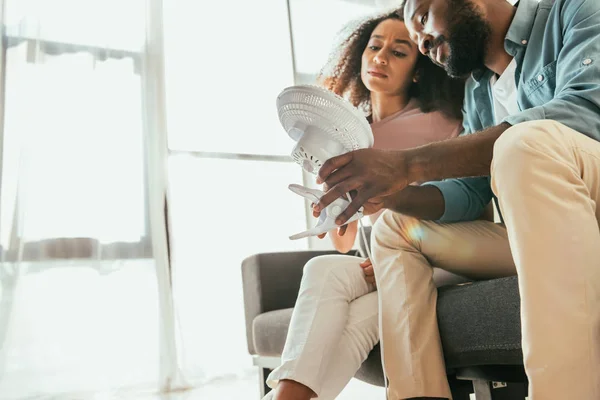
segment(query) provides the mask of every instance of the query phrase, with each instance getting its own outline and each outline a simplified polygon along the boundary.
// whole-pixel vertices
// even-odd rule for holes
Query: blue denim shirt
[[[541,0],[520,0],[517,10],[505,39],[505,50],[516,59],[517,67],[516,71],[517,99],[520,112],[503,120],[512,125],[528,121],[548,119],[557,121],[600,142],[600,0]],[[438,187],[444,196],[445,212],[440,221],[445,222],[470,221],[478,218],[493,197],[489,177],[474,177],[425,183]],[[464,134],[470,134],[494,126],[493,100],[489,82],[493,74],[489,69],[472,74],[467,83],[463,117]]]

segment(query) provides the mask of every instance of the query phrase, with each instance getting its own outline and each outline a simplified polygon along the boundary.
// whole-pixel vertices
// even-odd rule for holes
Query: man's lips
[[[438,45],[436,48],[436,61],[440,64],[442,64],[442,52],[441,45]]]
[[[442,54],[442,49],[443,43],[438,44],[429,50],[429,56],[433,62],[439,65],[443,65]]]

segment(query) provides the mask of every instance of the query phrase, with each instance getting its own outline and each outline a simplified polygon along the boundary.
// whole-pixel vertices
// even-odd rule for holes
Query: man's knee
[[[413,247],[418,246],[420,237],[418,233],[422,229],[421,225],[421,221],[415,218],[394,212],[390,210],[385,210],[377,220],[373,227],[371,236],[372,248],[381,247],[404,247],[408,246]]]
[[[371,245],[374,267],[377,271],[381,271],[382,266],[387,264],[382,262],[389,252],[404,251],[421,251],[421,241],[423,237],[423,222],[418,219],[401,214],[386,210],[378,219],[373,228],[371,238]]]
[[[567,149],[563,142],[564,137],[562,130],[566,127],[557,121],[547,120],[525,122],[515,125],[506,130],[495,142],[493,152],[493,158],[491,168],[492,186],[498,196],[498,185],[506,186],[507,184],[512,186],[530,185],[530,174],[536,174],[531,167],[534,160],[540,157],[547,157]]]

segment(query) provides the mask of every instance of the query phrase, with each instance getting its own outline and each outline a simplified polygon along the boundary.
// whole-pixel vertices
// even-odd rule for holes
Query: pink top
[[[379,121],[372,123],[371,126],[374,137],[374,148],[396,150],[411,148],[421,146],[430,143],[456,137],[459,135],[462,129],[462,124],[460,120],[450,119],[440,112],[435,112],[423,113],[419,108],[417,99],[412,99],[404,109]],[[373,224],[381,213],[381,211],[370,216]]]

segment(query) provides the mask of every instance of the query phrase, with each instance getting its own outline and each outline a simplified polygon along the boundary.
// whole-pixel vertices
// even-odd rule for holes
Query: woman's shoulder
[[[380,148],[397,149],[414,147],[441,140],[457,137],[462,131],[462,121],[446,116],[443,112],[435,111],[424,113],[418,107],[407,112],[401,112],[384,121],[380,121],[371,125],[375,140],[375,147]]]
[[[423,113],[423,115],[428,117],[430,122],[430,128],[444,133],[449,138],[458,136],[462,130],[462,120],[448,116],[444,113],[440,111],[432,111],[428,113]]]
[[[400,128],[413,131],[427,132],[431,131],[436,132],[443,133],[443,135],[458,135],[462,129],[462,120],[451,117],[440,111],[423,112],[416,103],[410,109],[396,114],[382,125],[395,125],[395,128]]]

